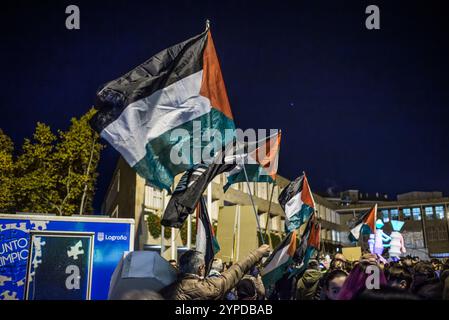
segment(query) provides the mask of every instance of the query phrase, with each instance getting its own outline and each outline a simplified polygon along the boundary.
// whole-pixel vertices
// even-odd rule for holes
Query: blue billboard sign
[[[111,276],[117,264],[126,252],[133,251],[134,235],[134,221],[130,219],[116,219],[105,217],[80,216],[62,217],[46,215],[12,215],[2,214],[0,218],[0,300],[20,300],[24,299],[43,300],[48,300],[52,299],[65,300],[107,299]]]

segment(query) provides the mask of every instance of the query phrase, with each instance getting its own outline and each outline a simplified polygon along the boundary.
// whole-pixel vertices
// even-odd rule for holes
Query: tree
[[[53,161],[53,155],[57,138],[51,131],[50,127],[42,123],[38,122],[32,140],[26,138],[22,147],[22,152],[18,157],[15,164],[15,190],[14,190],[16,205],[15,203],[16,211],[45,213],[54,212],[53,203],[57,201],[57,197],[56,184],[59,177],[56,172]]]
[[[90,128],[89,121],[95,113],[96,109],[91,109],[87,114],[83,115],[80,119],[72,118],[70,127],[67,132],[59,131],[60,142],[57,144],[54,159],[55,166],[60,177],[57,187],[59,194],[59,201],[56,205],[59,214],[70,214],[77,213],[81,214],[92,211],[92,204],[95,191],[95,185],[98,174],[96,171],[103,147],[99,141],[99,137],[97,133]]]
[[[95,185],[98,174],[97,169],[101,151],[103,147],[96,132],[91,129],[89,121],[96,111],[92,109],[79,119],[72,117],[70,128],[66,131],[59,130],[57,136],[52,132],[49,126],[38,122],[32,139],[25,139],[22,149],[15,162],[12,154],[14,148],[9,138],[1,132],[0,137],[0,145],[3,151],[0,155],[0,181],[13,181],[10,189],[13,196],[12,204],[7,192],[1,194],[0,203],[0,209],[11,211],[50,213],[61,215],[81,214],[92,211],[92,204],[95,191]],[[10,184],[2,184],[2,188],[7,189]]]
[[[9,212],[13,211],[14,207],[14,167],[13,156],[14,146],[12,141],[0,128],[0,212]]]

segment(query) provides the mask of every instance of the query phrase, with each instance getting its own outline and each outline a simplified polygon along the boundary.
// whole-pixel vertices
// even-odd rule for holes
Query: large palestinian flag
[[[315,207],[315,203],[313,197],[306,175],[304,173],[286,186],[278,197],[278,201],[285,213],[286,217],[285,221],[288,232],[298,228],[314,213]]]
[[[244,151],[240,152],[238,146],[237,148],[235,157],[233,160],[237,164],[234,169],[227,174],[227,182],[223,189],[226,192],[229,187],[234,183],[246,181],[246,178],[244,168],[249,182],[265,182],[274,183],[276,179],[281,137],[281,131],[278,132],[261,141],[245,143],[243,147]]]
[[[211,34],[208,27],[203,33],[160,52],[123,76],[108,83],[98,91],[95,108],[99,110],[91,122],[92,126],[121,154],[128,164],[151,184],[169,191],[175,175],[185,171],[202,161],[193,154],[198,155],[209,142],[199,139],[206,130],[217,129],[223,136],[223,144],[230,142],[225,139],[224,129],[235,129],[232,113]],[[179,135],[181,131],[189,133],[187,136]],[[175,156],[176,161],[172,161]]]

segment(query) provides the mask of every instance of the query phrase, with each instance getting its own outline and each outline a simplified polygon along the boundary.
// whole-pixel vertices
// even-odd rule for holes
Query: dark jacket
[[[319,270],[311,269],[307,269],[304,273],[302,277],[298,280],[296,288],[296,300],[313,300],[315,296],[322,274]]]
[[[262,258],[263,252],[255,250],[244,259],[234,264],[227,270],[222,273],[220,277],[210,277],[202,278],[194,274],[188,274],[180,275],[177,281],[165,288],[160,292],[165,299],[172,300],[215,300],[222,299],[227,292],[231,289],[234,288],[244,275],[248,272],[250,268]]]

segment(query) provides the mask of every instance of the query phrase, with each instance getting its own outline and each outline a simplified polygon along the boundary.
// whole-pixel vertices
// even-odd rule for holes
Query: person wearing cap
[[[316,297],[318,286],[319,286],[319,282],[322,276],[319,266],[318,260],[310,260],[307,269],[304,273],[302,277],[298,280],[296,288],[296,300],[310,300],[319,299],[319,293]]]

